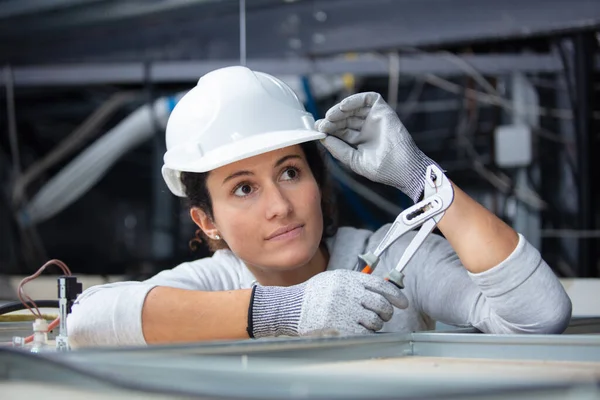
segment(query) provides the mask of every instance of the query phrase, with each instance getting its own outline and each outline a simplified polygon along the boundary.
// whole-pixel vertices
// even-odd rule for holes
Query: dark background
[[[511,187],[500,191],[472,167],[479,160],[488,171],[510,177],[526,176],[527,183],[548,204],[544,210],[525,209],[540,225],[526,233],[559,276],[598,277],[598,176],[599,65],[598,40],[600,1],[382,0],[304,0],[292,1],[248,0],[246,6],[248,66],[267,72],[311,78],[318,71],[340,76],[353,57],[386,57],[392,50],[401,57],[397,95],[400,116],[422,150],[442,165],[454,182],[513,226],[518,226],[512,208],[523,206]],[[208,255],[204,248],[194,253],[187,246],[195,231],[184,202],[169,193],[159,173],[164,147],[164,131],[157,125],[153,137],[120,157],[102,178],[76,202],[49,219],[27,227],[18,221],[20,212],[45,184],[82,151],[137,108],[154,99],[192,88],[196,80],[210,69],[239,62],[239,1],[29,1],[0,0],[0,61],[4,68],[0,101],[0,274],[30,274],[50,258],[60,258],[79,274],[121,274],[140,279],[184,261]],[[570,118],[542,115],[533,136],[533,162],[517,168],[500,168],[494,157],[494,129],[511,119],[506,108],[475,101],[464,102],[467,88],[485,92],[472,75],[443,58],[421,59],[409,45],[431,54],[444,50],[468,58],[483,76],[509,99],[511,73],[522,71],[536,91],[541,108],[570,111]],[[13,185],[19,174],[44,157],[115,93],[133,91],[132,98],[118,107],[90,138],[80,143],[79,150],[44,172],[26,188],[26,198],[15,203],[12,198]],[[360,196],[348,185],[333,177],[341,224],[375,229],[395,217]],[[348,72],[354,72],[355,91],[375,90],[387,97],[391,83],[386,65],[370,62],[348,65]],[[353,175],[354,180],[400,207],[410,205],[407,198],[395,191]],[[341,89],[307,102],[307,107],[318,117],[345,94]],[[16,169],[8,131],[11,112],[16,120],[19,165]],[[459,86],[458,94],[439,88],[426,79],[431,72]],[[161,233],[172,246],[167,253],[157,251],[153,237]],[[477,158],[466,148],[459,135],[466,135],[476,150]],[[316,90],[313,83],[301,89],[307,98]],[[477,120],[465,128],[465,120],[477,110]],[[8,86],[14,87],[14,102]],[[498,62],[505,55],[510,61]]]

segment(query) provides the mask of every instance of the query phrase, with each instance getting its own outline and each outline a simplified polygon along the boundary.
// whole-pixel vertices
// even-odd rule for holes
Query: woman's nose
[[[267,196],[265,196],[266,206],[266,218],[271,219],[279,217],[284,217],[288,215],[292,210],[292,205],[286,195],[281,189],[280,187],[275,184],[268,188],[267,192]]]

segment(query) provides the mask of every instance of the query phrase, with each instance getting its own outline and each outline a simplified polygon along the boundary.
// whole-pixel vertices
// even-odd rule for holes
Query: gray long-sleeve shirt
[[[562,333],[569,323],[572,309],[571,301],[555,275],[535,248],[520,234],[517,247],[509,257],[498,265],[482,273],[472,274],[463,267],[457,255],[445,239],[436,235],[429,235],[406,268],[405,287],[404,292],[410,302],[407,309],[396,309],[391,320],[384,325],[383,332],[410,332],[434,329],[435,321],[462,327],[474,327],[486,333]],[[247,289],[258,283],[241,260],[228,250],[220,250],[210,257],[182,264],[171,270],[166,270],[143,282],[121,282],[91,287],[79,296],[68,319],[68,329],[71,343],[74,347],[96,345],[145,345],[141,319],[143,303],[149,291],[156,286],[163,286],[202,291],[215,291]],[[375,232],[347,227],[340,228],[335,236],[326,240],[330,256],[327,270],[356,268],[359,254],[375,248],[389,228],[389,223]],[[392,269],[414,236],[411,231],[389,247],[373,274],[383,276]]]

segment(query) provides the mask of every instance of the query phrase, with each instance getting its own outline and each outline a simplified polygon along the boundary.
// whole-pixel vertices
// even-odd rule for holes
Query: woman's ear
[[[196,224],[208,237],[213,238],[217,237],[219,232],[217,228],[211,218],[201,209],[197,207],[192,207],[190,211],[191,218]]]

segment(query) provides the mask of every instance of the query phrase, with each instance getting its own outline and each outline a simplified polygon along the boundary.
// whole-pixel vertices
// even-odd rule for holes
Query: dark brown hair
[[[324,160],[316,141],[312,141],[300,144],[303,151],[310,169],[320,190],[321,196],[321,205],[323,217],[323,233],[321,241],[328,237],[333,236],[337,230],[337,218],[334,205],[333,192],[326,172]],[[197,207],[204,211],[211,220],[214,220],[213,205],[206,183],[209,173],[201,173],[181,172],[181,179],[188,201],[189,207]],[[196,237],[190,241],[190,246],[194,251],[200,242],[204,241],[208,246],[210,251],[214,252],[219,249],[228,249],[226,242],[222,240],[216,240],[209,238],[200,228],[196,232]]]

